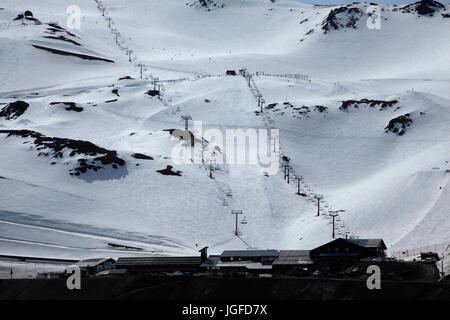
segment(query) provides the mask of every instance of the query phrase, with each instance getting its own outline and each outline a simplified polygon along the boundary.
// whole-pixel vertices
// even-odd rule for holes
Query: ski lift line
[[[260,105],[260,101],[263,100],[265,101],[252,75],[248,75],[248,82],[251,92],[258,101],[258,108]],[[309,82],[309,77],[306,75],[296,74],[298,75],[287,74],[281,75],[283,74],[278,74],[274,76],[290,78],[301,79]],[[267,113],[263,113],[264,120],[270,123],[273,123],[273,121]],[[305,189],[311,194],[313,190],[309,185],[304,182],[304,179],[302,179],[304,184]],[[280,152],[280,157],[287,156],[280,150],[284,150],[280,144],[279,148]],[[294,176],[294,177],[298,175],[293,168],[290,169]],[[326,208],[331,208],[327,201],[325,201],[324,206]],[[316,202],[317,199],[310,198],[311,202]],[[319,207],[318,207],[318,212],[325,210]],[[246,72],[244,71],[243,75],[246,79]],[[319,201],[323,199],[323,195],[322,195]],[[265,122],[265,123],[267,127],[267,123]],[[339,220],[340,222],[343,220]],[[262,107],[261,110],[262,112]]]
[[[238,235],[237,238],[239,238],[242,242],[248,246],[248,249],[253,249],[253,247],[248,243],[244,240]]]

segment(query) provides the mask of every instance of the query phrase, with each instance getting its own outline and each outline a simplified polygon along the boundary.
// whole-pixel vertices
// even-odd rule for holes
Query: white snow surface
[[[450,221],[448,207],[450,200],[449,170],[450,124],[450,20],[437,15],[429,17],[393,11],[393,6],[383,6],[381,30],[369,30],[365,25],[365,13],[357,27],[323,32],[320,25],[334,7],[307,5],[288,0],[223,0],[224,8],[214,7],[210,10],[178,0],[101,0],[114,27],[120,31],[119,46],[94,0],[0,0],[0,75],[0,110],[9,103],[22,99],[30,105],[21,117],[9,120],[0,116],[0,130],[32,130],[47,136],[89,141],[108,150],[115,150],[127,164],[116,169],[109,167],[76,176],[68,174],[77,161],[66,149],[63,157],[38,156],[40,151],[30,147],[31,139],[0,134],[0,255],[22,255],[73,259],[138,255],[195,255],[204,246],[209,246],[211,254],[227,249],[310,249],[332,239],[328,209],[341,210],[337,232],[367,238],[383,238],[391,251],[450,241]],[[303,176],[308,197],[297,196],[295,181],[287,184],[281,171],[276,175],[264,176],[257,165],[219,165],[211,180],[208,165],[172,163],[171,150],[178,142],[165,129],[184,128],[183,114],[203,123],[204,129],[279,128],[282,151],[289,156],[296,173]],[[225,76],[225,70],[242,68],[272,74],[307,74],[311,81],[271,76],[253,76],[267,104],[279,103],[274,109],[266,109],[263,116],[255,114],[258,104],[242,76]],[[44,38],[50,22],[55,22],[76,36],[79,46],[61,40]],[[34,48],[36,42],[50,47],[112,59],[112,63],[56,54]],[[399,100],[395,106],[382,109],[363,104],[341,111],[342,100]],[[384,131],[390,120],[409,113],[413,121],[403,136]],[[76,4],[81,8],[81,29],[66,28],[66,7]],[[22,10],[31,10],[41,24],[10,22]],[[243,236],[235,237],[232,210],[243,210],[248,224],[238,224]],[[144,93],[153,88],[152,75],[162,81],[164,88],[162,99]],[[313,192],[325,194],[321,215],[317,218]],[[82,112],[69,111],[50,102],[75,102]],[[169,165],[182,172],[180,176],[163,175],[157,172]],[[303,117],[283,102],[289,102],[296,108],[306,106],[313,110]],[[141,160],[131,157],[133,153],[147,154],[155,160]],[[144,79],[140,79],[138,63],[145,63]],[[128,61],[125,47],[133,49],[132,62]],[[314,106],[326,106],[325,112],[314,111]],[[367,4],[355,5],[364,12]],[[132,80],[118,80],[130,75]],[[117,88],[119,97],[111,92]],[[198,74],[210,76],[199,79]]]

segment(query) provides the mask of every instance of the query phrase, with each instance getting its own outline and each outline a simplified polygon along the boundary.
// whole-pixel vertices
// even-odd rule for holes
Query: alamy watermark
[[[379,266],[375,265],[372,265],[368,266],[366,273],[370,275],[367,279],[366,284],[368,289],[371,290],[377,289],[377,290],[381,289],[381,270]]]
[[[71,5],[67,7],[66,11],[68,15],[68,17],[66,21],[66,24],[69,29],[80,29],[81,27],[81,10],[79,6],[75,5]]]
[[[226,164],[230,165],[237,164],[242,164],[257,165],[261,167],[260,173],[264,175],[275,175],[279,169],[279,129],[257,129],[253,128],[241,129],[226,129],[225,132],[216,128],[203,129],[202,121],[194,121],[194,134],[187,130],[177,129],[172,132],[172,136],[182,140],[173,148],[171,153],[172,161],[176,164],[199,164],[212,161],[216,164]]]
[[[366,24],[367,24],[367,28],[371,30],[376,30],[381,29],[381,10],[379,6],[377,5],[369,5],[366,10],[366,12],[368,16]]]
[[[67,269],[67,274],[69,274],[69,276],[66,281],[66,285],[69,290],[71,290],[75,289],[80,290],[81,288],[81,271],[78,265],[70,265]]]

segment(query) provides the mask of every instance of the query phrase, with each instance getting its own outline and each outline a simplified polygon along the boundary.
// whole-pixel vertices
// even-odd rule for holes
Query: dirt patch
[[[167,165],[166,169],[158,170],[156,171],[159,173],[165,175],[177,176],[181,176],[182,171],[173,171],[172,169],[173,167],[169,165]]]
[[[39,152],[38,156],[51,156],[54,158],[63,158],[65,152],[69,152],[69,157],[80,156],[84,156],[85,158],[78,159],[78,167],[72,169],[70,174],[78,176],[82,173],[86,173],[88,169],[96,171],[103,168],[106,165],[110,165],[116,169],[120,166],[124,165],[125,161],[117,156],[117,152],[112,150],[108,150],[98,146],[88,141],[68,139],[66,138],[48,137],[38,132],[27,130],[0,130],[0,133],[7,134],[7,137],[14,136],[24,138],[32,138],[34,145]]]
[[[0,111],[0,117],[4,117],[7,120],[12,120],[16,119],[22,115],[26,111],[29,106],[29,104],[23,101],[17,101],[8,104],[3,108]]]

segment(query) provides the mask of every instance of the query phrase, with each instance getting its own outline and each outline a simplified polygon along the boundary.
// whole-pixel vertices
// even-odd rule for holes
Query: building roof
[[[108,269],[110,270],[105,270],[100,272],[95,275],[97,276],[116,276],[125,275],[129,272],[128,271],[127,269]]]
[[[115,260],[111,258],[93,258],[89,259],[81,260],[74,264],[80,267],[94,267],[99,265],[103,263],[108,261],[115,262]]]
[[[380,248],[387,249],[387,248],[383,240],[381,239],[344,239],[346,240],[357,245],[368,248]]]
[[[220,261],[220,256],[218,255],[210,255],[201,265],[201,267],[213,267],[217,265]]]
[[[232,250],[228,251],[224,251],[221,255],[221,257],[277,257],[278,255],[278,251],[276,250]]]
[[[310,258],[310,251],[308,250],[281,250],[278,257],[273,263],[273,265],[298,265],[311,264],[313,263],[311,259]]]
[[[200,265],[201,261],[201,257],[194,256],[196,257],[131,257],[119,258],[115,264],[115,266],[132,265],[152,265],[156,266],[161,265]]]
[[[261,269],[268,270],[272,269],[272,265],[263,264],[259,262],[242,261],[224,262],[220,261],[216,266],[220,268],[245,268],[250,270],[254,270]]]

